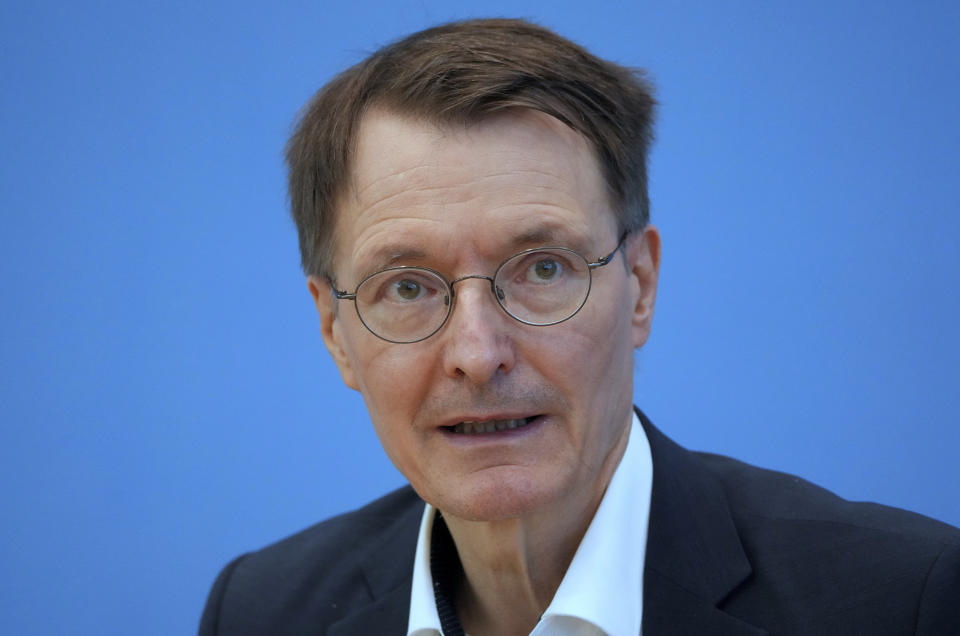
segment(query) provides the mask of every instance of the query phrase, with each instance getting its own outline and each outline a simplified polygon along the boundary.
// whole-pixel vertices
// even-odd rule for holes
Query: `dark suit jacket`
[[[725,457],[689,452],[665,437],[640,414],[652,451],[654,473],[644,581],[643,635],[806,635],[960,635],[960,531],[922,516],[874,504],[848,502],[797,477],[753,467]],[[407,486],[353,512],[331,519],[269,547],[237,558],[221,572],[211,591],[200,625],[200,635],[404,635],[407,625],[414,552],[424,502]]]

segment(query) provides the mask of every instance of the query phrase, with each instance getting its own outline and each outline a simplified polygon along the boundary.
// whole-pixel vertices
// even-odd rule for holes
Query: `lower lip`
[[[523,426],[513,429],[506,429],[502,431],[496,431],[489,433],[456,433],[445,428],[440,429],[447,440],[454,444],[461,445],[478,445],[504,443],[519,439],[534,434],[546,421],[547,417],[542,415],[536,417]]]

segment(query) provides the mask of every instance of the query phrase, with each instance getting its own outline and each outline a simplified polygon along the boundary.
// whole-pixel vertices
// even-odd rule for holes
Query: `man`
[[[384,449],[412,486],[230,563],[215,583],[201,623],[201,634],[689,634],[960,634],[960,532],[930,519],[870,504],[850,504],[795,477],[756,469],[726,458],[690,453],[668,441],[632,404],[633,350],[646,342],[652,321],[660,255],[660,237],[649,221],[645,163],[652,130],[653,97],[643,79],[541,28],[519,21],[481,19],[430,29],[391,45],[334,79],[315,96],[289,144],[290,193],[308,285],[320,316],[323,339],[348,386],[361,392]]]

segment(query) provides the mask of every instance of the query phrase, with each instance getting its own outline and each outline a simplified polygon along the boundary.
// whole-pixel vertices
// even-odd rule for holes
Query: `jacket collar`
[[[760,636],[766,632],[718,609],[718,605],[752,574],[752,569],[742,546],[723,491],[717,479],[710,475],[697,457],[665,436],[637,409],[638,414],[649,441],[653,460],[653,482],[645,566],[643,628],[644,634],[712,634]]]

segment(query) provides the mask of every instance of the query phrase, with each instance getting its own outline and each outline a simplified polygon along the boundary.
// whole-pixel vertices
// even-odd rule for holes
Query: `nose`
[[[520,324],[509,317],[498,305],[492,293],[492,280],[486,277],[470,276],[458,280],[454,295],[452,312],[442,333],[443,342],[443,363],[445,372],[452,377],[463,377],[477,384],[485,384],[493,380],[498,373],[507,373],[513,368],[515,361],[514,344],[509,332]],[[474,281],[467,278],[482,279]]]

